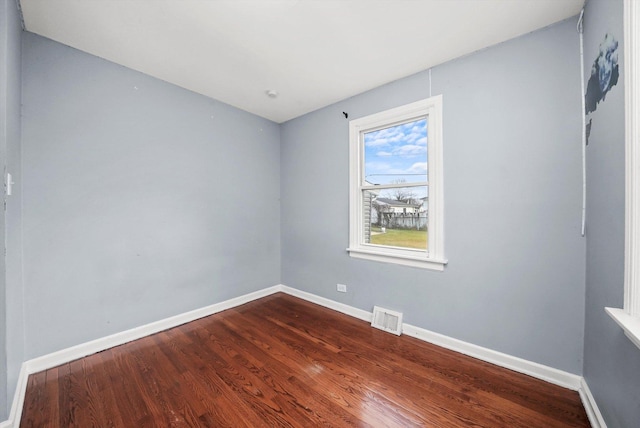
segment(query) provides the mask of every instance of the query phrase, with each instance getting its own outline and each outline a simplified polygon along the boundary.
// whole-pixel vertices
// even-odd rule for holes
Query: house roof
[[[418,207],[421,205],[419,204],[414,204],[408,203],[401,201],[385,198],[377,198],[375,201],[379,204],[386,205],[402,207]]]

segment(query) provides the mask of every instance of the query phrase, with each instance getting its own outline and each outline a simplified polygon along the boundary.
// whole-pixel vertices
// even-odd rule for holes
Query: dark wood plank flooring
[[[395,427],[589,427],[578,393],[405,336],[398,337],[372,328],[364,322],[284,294],[278,294],[29,376],[21,427],[242,427],[388,426]]]

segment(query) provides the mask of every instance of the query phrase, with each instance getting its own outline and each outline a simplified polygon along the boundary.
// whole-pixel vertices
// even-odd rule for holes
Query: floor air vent
[[[393,311],[383,308],[374,305],[373,317],[371,325],[376,328],[392,333],[399,336],[401,334],[402,326],[402,313]]]

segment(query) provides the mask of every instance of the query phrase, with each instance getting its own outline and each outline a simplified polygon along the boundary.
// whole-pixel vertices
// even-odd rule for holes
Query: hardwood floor
[[[405,427],[589,427],[588,420],[577,393],[405,336],[397,337],[370,327],[367,323],[284,294],[277,294],[30,376],[20,427],[249,427],[382,426]]]

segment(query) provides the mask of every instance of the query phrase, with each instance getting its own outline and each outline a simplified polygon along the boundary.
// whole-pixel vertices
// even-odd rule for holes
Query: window
[[[623,329],[630,340],[640,348],[640,121],[637,116],[640,112],[640,65],[637,60],[640,53],[640,32],[631,30],[640,17],[640,4],[633,0],[625,0],[624,7],[624,26],[625,36],[624,40],[625,76],[625,149],[626,164],[625,168],[626,182],[625,237],[624,309],[614,308],[606,308],[607,312]]]
[[[443,218],[442,97],[441,95],[350,121],[350,239],[348,253],[353,257],[443,271],[445,263],[443,248]]]

